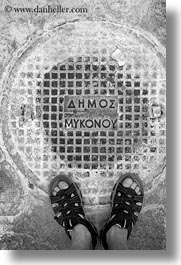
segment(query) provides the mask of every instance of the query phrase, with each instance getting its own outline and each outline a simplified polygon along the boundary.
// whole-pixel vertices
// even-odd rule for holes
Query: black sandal
[[[115,185],[111,196],[112,208],[111,214],[101,233],[101,240],[104,248],[108,250],[108,245],[106,239],[106,235],[108,231],[113,225],[117,225],[123,228],[128,230],[127,240],[128,239],[131,233],[132,229],[136,222],[138,217],[136,213],[140,213],[142,206],[138,205],[137,203],[143,203],[144,190],[143,185],[138,175],[134,174],[126,174],[122,176],[121,176]],[[138,184],[140,189],[140,195],[137,195],[134,189],[124,187],[122,184],[124,180],[129,177],[130,178]]]
[[[81,224],[87,227],[92,237],[92,245],[94,250],[97,242],[97,231],[94,225],[90,223],[90,221],[86,218],[83,210],[82,201],[82,196],[80,191],[77,185],[71,179],[71,178],[64,175],[62,175],[54,178],[50,184],[50,199],[55,215],[54,219],[63,227],[64,227],[66,233],[69,238],[70,239],[71,239],[71,235],[70,233],[74,227],[78,224]],[[70,186],[66,189],[61,189],[55,194],[57,195],[53,195],[53,190],[56,185],[62,181],[69,185]]]

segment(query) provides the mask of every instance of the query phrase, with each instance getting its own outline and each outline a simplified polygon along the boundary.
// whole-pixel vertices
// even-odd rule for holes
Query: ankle
[[[72,238],[72,244],[71,249],[76,250],[74,249],[79,249],[81,250],[86,249],[84,250],[92,249],[92,239],[91,235],[89,231],[84,225],[80,224],[77,224],[73,229],[71,234]]]

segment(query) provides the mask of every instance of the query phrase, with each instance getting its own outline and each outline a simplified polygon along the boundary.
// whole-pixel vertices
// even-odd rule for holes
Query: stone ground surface
[[[48,195],[37,185],[32,184],[33,180],[28,180],[21,182],[22,175],[15,163],[12,162],[5,151],[1,149],[3,142],[2,133],[0,132],[0,249],[69,249],[70,243],[61,227],[53,220],[53,212],[50,206]],[[166,34],[165,1],[159,0],[139,0],[135,1],[131,0],[124,1],[118,0],[91,1],[81,0],[76,0],[76,7],[82,6],[88,8],[89,12],[88,16],[93,20],[98,20],[102,18],[114,22],[127,24],[139,27],[147,31],[157,38],[164,47],[166,43]],[[157,250],[166,248],[166,185],[165,181],[166,171],[165,165],[161,165],[157,172],[157,176],[153,178],[152,182],[144,183],[146,191],[145,194],[144,206],[138,221],[134,228],[128,243],[130,249],[134,249]],[[46,28],[48,24],[55,23],[60,15],[44,14],[16,14],[4,12],[4,6],[9,5],[16,7],[27,7],[34,6],[34,1],[24,1],[0,0],[0,27],[1,31],[0,38],[0,78],[1,78],[14,53],[30,38],[40,30]],[[109,204],[100,204],[95,206],[86,206],[85,210],[87,214],[100,230],[106,220],[110,209]],[[36,5],[43,6],[56,4],[54,0],[50,1],[43,0],[37,1]],[[67,7],[72,6],[72,1],[61,1],[62,5]],[[102,248],[99,244],[96,248],[100,249]],[[68,19],[65,14],[63,19]],[[0,119],[0,130],[2,126]],[[82,16],[75,15],[81,18]]]

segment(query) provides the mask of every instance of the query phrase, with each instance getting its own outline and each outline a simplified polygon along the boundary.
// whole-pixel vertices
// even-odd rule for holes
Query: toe
[[[56,196],[57,192],[53,191],[52,195],[53,193],[53,196]]]
[[[59,186],[60,189],[66,189],[70,186],[66,183],[67,182],[61,181],[58,186]]]
[[[57,192],[61,190],[57,187],[54,187],[54,191]]]
[[[140,190],[139,186],[136,186],[135,191],[137,194],[138,196],[140,191]]]
[[[135,189],[137,185],[137,183],[135,182],[133,182],[130,188],[135,190]]]
[[[133,182],[131,178],[127,177],[129,178],[126,178],[123,182],[123,186],[126,187],[130,187],[131,186]]]

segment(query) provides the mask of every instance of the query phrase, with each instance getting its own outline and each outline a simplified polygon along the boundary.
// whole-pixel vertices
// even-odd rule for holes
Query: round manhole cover
[[[3,105],[3,135],[6,148],[19,168],[25,175],[37,178],[42,185],[46,186],[53,177],[61,172],[71,173],[73,177],[81,186],[86,203],[90,203],[91,194],[97,196],[93,203],[98,203],[101,196],[109,194],[115,181],[120,173],[135,172],[144,180],[151,175],[154,167],[155,171],[164,163],[165,156],[166,132],[165,111],[165,78],[164,57],[161,46],[151,41],[141,33],[115,24],[99,22],[76,22],[61,26],[44,33],[30,45],[20,52],[12,63],[8,78],[4,80]]]

